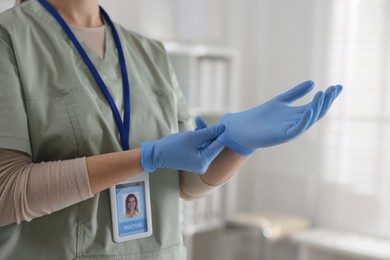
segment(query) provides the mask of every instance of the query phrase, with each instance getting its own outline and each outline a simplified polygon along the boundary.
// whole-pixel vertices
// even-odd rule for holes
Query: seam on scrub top
[[[65,41],[72,54],[80,64],[83,71],[89,73],[90,73],[90,71],[88,67],[85,63],[76,49],[74,45],[62,28],[57,22],[55,19],[50,16],[45,16],[47,15],[43,13],[47,11],[43,9],[42,12],[35,10],[29,6],[24,6],[23,9],[24,9],[32,14],[36,16],[47,25],[56,32],[57,36],[61,37],[63,41]],[[81,41],[73,29],[71,29],[72,31],[80,41]],[[98,72],[102,75],[105,75],[105,73],[102,73]],[[116,50],[115,52],[116,56],[118,57]],[[105,36],[105,43],[107,43],[106,38]],[[40,8],[40,4],[39,7],[37,8]]]
[[[83,201],[79,203],[79,211],[78,224],[77,239],[76,252],[76,256],[77,258],[82,257],[84,249],[84,241],[85,217],[85,207],[86,209],[85,202],[84,202]]]
[[[82,151],[83,144],[82,137],[80,132],[80,128],[75,114],[74,111],[74,104],[70,102],[70,98],[71,96],[70,95],[65,97],[65,105],[68,112],[69,117],[71,122],[72,128],[76,141],[77,149],[78,150],[77,152],[78,156],[83,156],[83,149]]]
[[[55,31],[54,33],[63,40],[66,44],[66,45],[72,53],[74,57],[77,57],[81,55],[79,55],[74,45],[62,28],[54,18],[50,15],[47,12],[39,3],[34,3],[38,5],[38,8],[42,8],[42,12],[34,9],[27,5],[23,6],[23,9],[30,13],[30,14],[35,15],[38,19],[40,21],[44,23],[44,25],[51,27],[51,29]],[[82,60],[80,56],[80,59],[81,60]]]
[[[68,89],[58,90],[57,92],[53,92],[53,94],[47,95],[24,95],[25,100],[28,101],[44,100],[51,99],[55,99],[66,98],[74,92],[82,90],[79,88],[72,88]]]
[[[177,130],[175,126],[174,127],[174,122],[178,120],[175,117],[175,109],[171,106],[173,106],[170,101],[170,97],[168,95],[167,91],[159,90],[154,92],[158,95],[156,96],[157,103],[158,103],[162,113],[166,116],[168,120],[167,124],[168,124],[170,129],[175,130]],[[177,105],[177,98],[175,97],[175,93],[172,93],[172,97],[174,105],[176,105]],[[162,105],[161,102],[165,102]]]
[[[59,35],[63,37],[67,34],[64,32],[63,31],[61,27],[53,17],[49,15],[49,13],[36,1],[35,3],[32,1],[31,0],[32,3],[31,4],[36,4],[39,8],[43,9],[41,11],[33,9],[33,8],[28,5],[28,4],[23,6],[22,9],[39,18],[39,20],[45,24],[46,25],[52,28],[55,32],[55,34]]]
[[[183,248],[185,247],[182,243],[178,243],[178,244],[171,246],[151,251],[148,251],[144,253],[136,254],[117,255],[81,255],[81,256],[74,259],[74,260],[83,259],[92,259],[90,260],[97,259],[103,259],[101,260],[108,259],[112,259],[112,260],[116,259],[120,260],[122,259],[124,260],[129,258],[129,257],[138,259],[141,257],[151,257],[158,256],[162,254],[167,254],[178,249]]]
[[[0,43],[4,45],[8,50],[11,54],[15,56],[15,55],[12,50],[14,49],[4,40],[5,39],[0,38]]]
[[[0,135],[0,137],[11,138],[20,140],[25,142],[29,144],[30,144],[30,141],[26,139],[18,137],[4,135]]]
[[[45,95],[43,96],[25,96],[26,101],[37,101],[42,100],[57,99],[64,98],[67,96],[65,95]]]

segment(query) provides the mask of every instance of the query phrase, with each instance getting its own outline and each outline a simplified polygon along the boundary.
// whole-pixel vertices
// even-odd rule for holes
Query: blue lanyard
[[[122,121],[119,111],[108,89],[94,65],[81,45],[67,24],[56,10],[45,0],[38,0],[43,7],[55,18],[73,43],[94,77],[110,106],[119,131],[123,150],[129,150],[130,118],[130,90],[126,64],[120,39],[113,23],[104,9],[100,6],[100,11],[102,15],[107,22],[111,29],[117,50],[121,69],[123,87],[124,103],[124,120]]]

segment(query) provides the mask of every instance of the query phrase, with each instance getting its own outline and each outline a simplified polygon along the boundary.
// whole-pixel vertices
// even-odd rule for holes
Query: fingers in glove
[[[216,140],[215,140],[211,142],[206,146],[203,146],[200,150],[201,155],[204,160],[210,162],[212,161],[221,153],[225,146]],[[206,168],[199,173],[204,174],[207,170],[207,168]],[[209,165],[209,164],[210,163],[206,164]]]
[[[339,96],[343,89],[344,88],[340,85],[335,85],[337,86],[332,86],[328,88],[325,94],[326,95],[324,105],[320,115],[318,119],[321,119],[328,111],[332,105],[335,99]]]
[[[278,96],[277,99],[283,102],[290,104],[304,96],[310,92],[314,87],[314,82],[310,80],[303,82],[295,87],[284,93]]]
[[[197,116],[195,120],[196,122],[196,126],[195,131],[196,131],[207,128],[208,127],[207,124],[201,116]],[[204,143],[199,146],[199,148],[204,147],[209,145],[211,141],[208,141]]]
[[[332,86],[331,86],[326,90],[325,95],[324,104],[322,108],[322,110],[318,118],[319,119],[323,117],[327,112],[328,111],[336,96],[337,92],[337,91],[336,87]]]
[[[312,108],[308,108],[303,114],[300,120],[293,126],[288,129],[287,130],[285,134],[286,136],[291,137],[288,139],[291,139],[297,137],[305,131],[309,125],[313,116],[313,112],[314,113]]]
[[[337,94],[336,98],[342,91],[343,89],[343,86],[341,85],[336,85]]]
[[[324,94],[322,91],[318,91],[320,92],[317,92],[313,99],[311,107],[313,110],[313,115],[311,119],[310,123],[307,128],[309,128],[317,121],[320,114],[322,110],[324,102]]]
[[[207,128],[207,124],[201,116],[197,116],[195,120],[196,124],[196,129],[194,130],[200,130],[206,128]]]
[[[195,134],[196,134],[200,145],[208,141],[211,141],[215,139],[221,134],[224,132],[225,128],[226,127],[222,124],[217,124],[212,126],[196,131]]]

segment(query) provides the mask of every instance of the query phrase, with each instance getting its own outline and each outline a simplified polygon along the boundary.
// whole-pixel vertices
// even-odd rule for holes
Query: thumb
[[[206,128],[207,128],[207,124],[201,116],[197,116],[195,120],[196,121],[196,125],[195,132],[196,130],[200,130]]]
[[[209,144],[201,149],[200,151],[202,154],[203,158],[207,158],[208,160],[212,161],[221,153],[225,146],[223,144],[216,140],[214,140]]]
[[[277,97],[277,99],[283,102],[290,103],[288,104],[292,103],[300,98],[304,96],[311,91],[314,87],[314,82],[310,80],[303,82],[295,87],[282,94]]]
[[[314,113],[312,108],[308,108],[303,114],[301,118],[297,124],[290,128],[286,131],[286,135],[290,137],[290,138],[294,138],[297,137],[305,131],[309,125]]]
[[[225,129],[225,126],[222,124],[217,124],[210,127],[209,127],[196,131],[195,132],[197,136],[199,143],[202,144],[208,141],[210,141],[217,138],[220,134],[222,134]]]

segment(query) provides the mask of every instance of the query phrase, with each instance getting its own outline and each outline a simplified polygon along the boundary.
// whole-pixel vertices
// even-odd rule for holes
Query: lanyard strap
[[[118,53],[121,70],[123,87],[124,103],[124,120],[122,121],[119,111],[108,89],[97,70],[80,43],[67,24],[56,10],[45,0],[38,0],[43,7],[54,17],[61,26],[72,42],[85,62],[100,88],[104,95],[110,106],[121,137],[121,142],[123,150],[129,150],[130,120],[130,90],[127,69],[122,47],[119,36],[113,23],[108,15],[102,7],[100,7],[100,11],[105,20],[108,24],[110,26]]]

